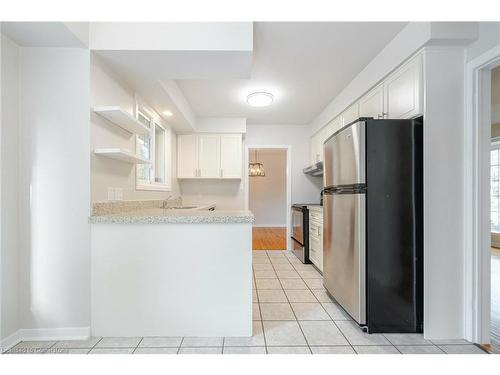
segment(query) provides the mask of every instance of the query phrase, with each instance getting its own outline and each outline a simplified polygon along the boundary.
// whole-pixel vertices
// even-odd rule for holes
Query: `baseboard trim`
[[[0,343],[0,352],[5,352],[22,341],[43,341],[58,340],[56,341],[65,340],[84,340],[90,338],[90,327],[66,327],[62,328],[46,328],[24,329],[20,329],[4,339]]]

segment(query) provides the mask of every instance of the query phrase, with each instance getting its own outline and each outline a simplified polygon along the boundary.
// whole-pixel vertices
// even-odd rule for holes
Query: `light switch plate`
[[[112,187],[108,187],[108,201],[114,201],[115,199],[115,189]]]
[[[115,196],[115,200],[118,201],[119,201],[123,200],[123,189],[121,188],[115,188],[115,193],[114,191]]]

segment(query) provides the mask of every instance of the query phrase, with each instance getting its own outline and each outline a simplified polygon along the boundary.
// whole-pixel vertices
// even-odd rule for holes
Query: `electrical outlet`
[[[115,199],[115,189],[112,187],[108,187],[108,201],[114,201]]]
[[[118,201],[122,201],[123,199],[123,189],[121,188],[115,188],[115,193],[114,191],[115,196],[115,200]]]

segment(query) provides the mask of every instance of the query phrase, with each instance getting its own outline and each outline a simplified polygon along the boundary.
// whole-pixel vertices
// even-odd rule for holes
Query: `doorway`
[[[247,207],[255,215],[255,221],[252,230],[252,247],[254,251],[265,250],[287,250],[289,212],[288,155],[288,148],[274,147],[248,146],[246,155],[248,160]]]
[[[489,352],[500,353],[500,45],[469,62],[466,68],[466,117],[464,138],[465,162],[465,313],[466,320],[465,331],[467,340],[480,344]]]
[[[491,240],[490,263],[491,267],[490,286],[490,332],[491,352],[500,353],[500,66],[491,70],[491,140],[490,163],[490,207],[491,229]]]

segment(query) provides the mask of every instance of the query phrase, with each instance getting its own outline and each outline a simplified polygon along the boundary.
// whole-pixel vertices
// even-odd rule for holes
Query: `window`
[[[170,129],[163,125],[143,108],[137,107],[137,119],[146,126],[150,130],[148,134],[136,136],[136,144],[137,154],[151,161],[151,164],[138,164],[136,168],[136,188],[139,190],[149,190],[168,191],[171,187],[170,175],[171,159],[171,151],[170,147],[171,143],[171,136]]]
[[[492,145],[490,161],[490,209],[491,231],[495,233],[500,233],[500,177],[499,179],[500,171],[500,143],[496,143]]]

